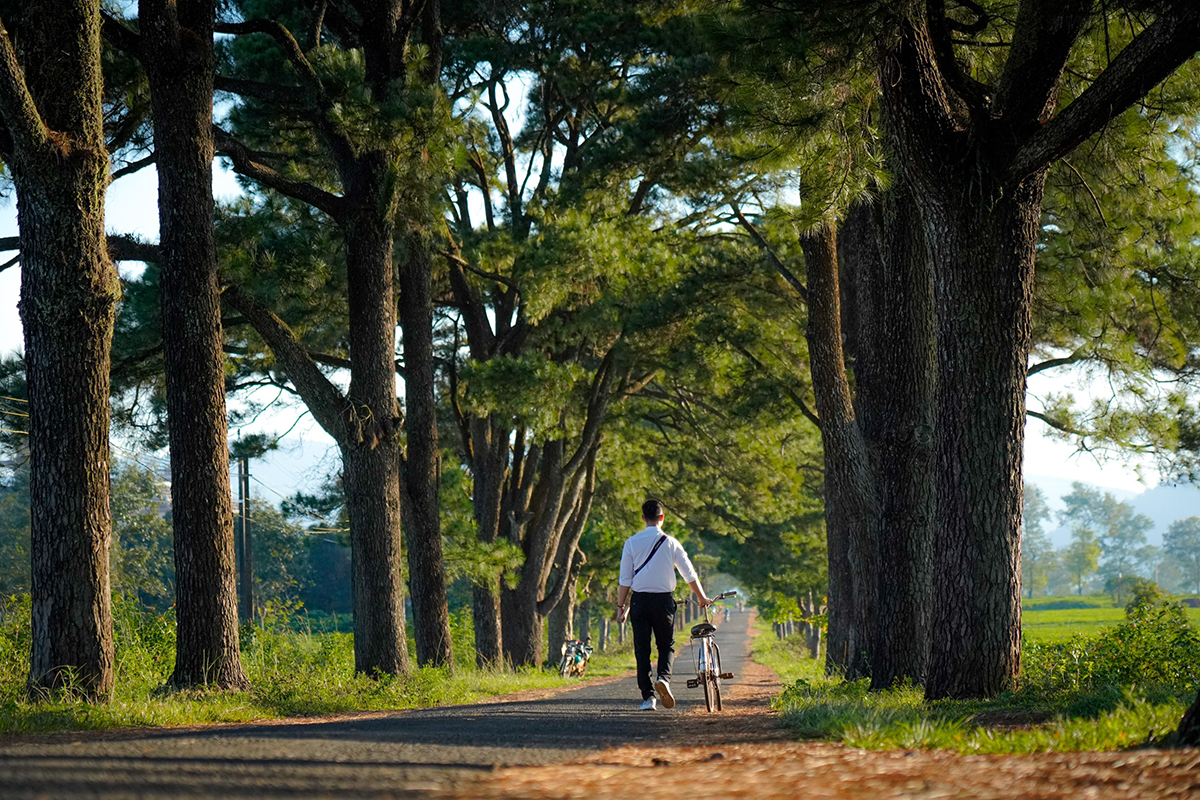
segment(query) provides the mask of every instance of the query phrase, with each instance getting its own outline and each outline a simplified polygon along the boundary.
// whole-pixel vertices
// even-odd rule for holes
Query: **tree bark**
[[[104,196],[110,173],[103,128],[99,2],[75,0],[51,4],[28,4],[23,13],[21,36],[23,63],[19,62],[7,30],[0,26],[0,113],[8,131],[1,146],[16,187],[22,263],[20,311],[24,330],[29,416],[32,590],[30,689],[33,694],[68,686],[93,699],[106,699],[113,689],[114,667],[109,561],[111,522],[109,503],[109,381],[110,347],[120,283],[107,253],[104,225]]]
[[[213,144],[211,126],[215,62],[213,44],[214,6],[212,0],[140,0],[141,58],[150,83],[159,194],[162,313],[176,573],[176,660],[171,682],[180,687],[212,684],[224,688],[243,688],[249,684],[240,664],[232,512],[225,397],[223,340],[213,227],[212,174]]]
[[[1019,667],[1021,464],[1034,257],[1045,172],[1051,162],[1069,153],[1193,56],[1200,45],[1200,7],[1191,2],[1168,3],[1075,99],[1059,110],[1059,85],[1074,44],[1096,11],[1088,0],[1071,0],[1054,6],[1033,2],[1020,3],[1007,59],[996,87],[980,85],[958,62],[942,4],[925,3],[909,8],[879,50],[886,136],[917,201],[934,274],[937,351],[937,496],[933,636],[926,692],[929,698],[989,696],[1013,686]]]
[[[1175,736],[1175,745],[1183,747],[1200,747],[1200,692],[1198,692],[1197,697],[1182,719]]]
[[[879,599],[871,658],[872,689],[880,690],[906,679],[922,684],[927,669],[934,527],[934,428],[935,350],[932,277],[912,199],[903,182],[899,181],[872,206],[857,206],[839,232],[839,243],[855,237],[864,243],[859,259],[859,353],[855,368],[856,400],[879,500],[879,570],[876,577]]]
[[[473,480],[473,513],[476,521],[479,541],[490,544],[496,541],[500,533],[502,500],[508,471],[509,451],[508,430],[501,426],[495,415],[485,418],[474,418],[468,421],[470,454],[467,462],[471,465]],[[503,660],[500,597],[500,577],[496,576],[486,584],[477,584],[473,587],[472,606],[477,665],[482,667],[499,665]]]
[[[548,616],[548,632],[547,663],[556,663],[561,651],[562,644],[575,636],[575,613],[578,576],[586,559],[581,551],[577,550],[570,563],[563,597]]]
[[[990,696],[1010,689],[1020,667],[1020,525],[1027,360],[1030,346],[1034,251],[1038,232],[1043,177],[1039,174],[985,207],[962,204],[961,196],[926,208],[926,234],[936,268],[935,289],[938,326],[938,487],[932,652],[926,690],[929,698]]]
[[[445,573],[439,514],[440,458],[438,440],[433,334],[432,266],[427,245],[420,236],[408,236],[408,251],[399,270],[400,285],[399,314],[403,337],[406,451],[402,463],[404,514],[417,661],[420,666],[453,666]]]
[[[876,533],[878,503],[864,440],[855,416],[842,348],[840,299],[836,236],[830,222],[800,237],[808,278],[809,318],[806,332],[815,399],[820,419],[825,465],[825,499],[829,560],[829,639],[826,669],[849,680],[869,675],[876,600],[874,577],[878,568]]]
[[[356,672],[402,674],[409,671],[404,609],[401,552],[400,446],[395,363],[396,306],[393,259],[393,226],[378,213],[389,193],[385,153],[373,151],[361,156],[348,185],[347,197],[356,209],[346,225],[350,356],[352,364],[347,411],[352,431],[343,448],[344,477],[351,530]]]

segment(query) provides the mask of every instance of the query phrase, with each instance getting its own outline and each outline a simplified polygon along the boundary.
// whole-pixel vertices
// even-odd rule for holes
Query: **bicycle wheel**
[[[716,710],[719,711],[723,710],[720,683],[720,676],[722,672],[719,649],[715,641],[712,641],[712,662],[713,666],[712,677],[714,685],[714,690]]]
[[[718,708],[719,700],[719,691],[716,687],[716,679],[715,674],[712,670],[711,645],[711,641],[705,640],[703,646],[706,652],[704,668],[701,674],[705,699],[706,708],[710,713]]]
[[[719,679],[715,674],[709,674],[706,679],[705,683],[706,691],[706,702],[710,712],[722,710],[722,703]]]

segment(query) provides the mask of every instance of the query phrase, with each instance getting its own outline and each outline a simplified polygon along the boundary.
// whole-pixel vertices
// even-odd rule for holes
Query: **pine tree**
[[[177,610],[176,664],[171,683],[181,687],[212,684],[227,688],[244,688],[248,683],[240,663],[233,550],[233,529],[225,400],[223,339],[213,224],[212,174],[213,140],[211,127],[215,62],[213,39],[215,8],[213,0],[196,0],[174,4],[148,0],[139,4],[140,35],[131,32],[115,19],[106,19],[106,35],[144,64],[150,88],[159,194],[160,242],[158,254],[165,389],[172,474],[172,519],[175,535]]]
[[[232,115],[240,138],[219,131],[218,148],[239,172],[265,188],[314,207],[338,225],[345,249],[350,387],[345,394],[326,377],[293,332],[260,299],[240,287],[225,291],[226,300],[254,326],[319,422],[339,442],[354,548],[356,669],[392,673],[407,671],[400,562],[401,505],[405,510],[418,662],[439,665],[452,663],[437,504],[438,451],[435,422],[430,259],[433,176],[444,162],[440,141],[447,111],[435,88],[441,65],[441,25],[437,3],[322,4],[314,11],[291,3],[247,2],[236,5],[245,21],[218,25],[218,30],[241,38],[264,33],[277,49],[270,53],[239,42],[232,51],[235,74],[218,77],[216,88],[241,95],[244,104]],[[406,415],[401,421],[395,389],[396,274],[403,335]],[[258,147],[276,152],[299,152],[307,158],[296,173],[259,156]],[[281,68],[296,76],[300,85],[273,83]],[[304,47],[280,18],[308,33]],[[306,120],[299,128],[271,124],[279,118]]]
[[[109,506],[109,351],[120,284],[107,252],[104,224],[104,192],[110,177],[103,123],[99,2],[78,1],[26,6],[0,24],[0,117],[4,125],[0,155],[11,171],[16,189],[23,275],[20,308],[25,335],[25,366],[28,385],[33,619],[30,687],[34,693],[71,684],[93,698],[104,698],[112,691],[114,659],[109,568],[111,525]]]

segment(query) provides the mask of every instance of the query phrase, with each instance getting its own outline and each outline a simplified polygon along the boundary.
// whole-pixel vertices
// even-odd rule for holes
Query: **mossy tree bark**
[[[33,694],[69,686],[94,699],[108,698],[114,685],[114,656],[109,566],[110,518],[109,381],[110,348],[119,283],[106,249],[103,200],[110,175],[103,128],[99,1],[91,0],[27,4],[19,29],[20,57],[8,30],[0,23],[0,116],[4,124],[0,153],[11,171],[16,189],[22,266],[20,312],[24,328],[29,421],[32,570],[32,646],[29,685]]]
[[[213,225],[212,175],[213,143],[211,122],[214,77],[213,0],[140,0],[140,56],[150,83],[159,195],[162,318],[172,485],[172,517],[176,571],[176,659],[172,682],[176,686],[215,685],[224,688],[242,688],[248,684],[240,660],[225,394],[223,338]]]

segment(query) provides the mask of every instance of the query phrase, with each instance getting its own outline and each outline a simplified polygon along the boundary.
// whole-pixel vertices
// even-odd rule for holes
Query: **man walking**
[[[675,568],[695,594],[702,607],[711,604],[682,545],[673,537],[663,533],[664,507],[660,500],[651,498],[642,505],[642,517],[647,527],[626,540],[622,554],[615,622],[622,623],[628,617],[632,629],[638,684],[643,700],[640,710],[655,710],[656,693],[664,708],[671,708],[676,704],[669,685],[674,655],[674,623],[676,604],[673,594],[676,584]],[[652,632],[658,650],[657,679],[653,684],[650,677],[650,645]]]

